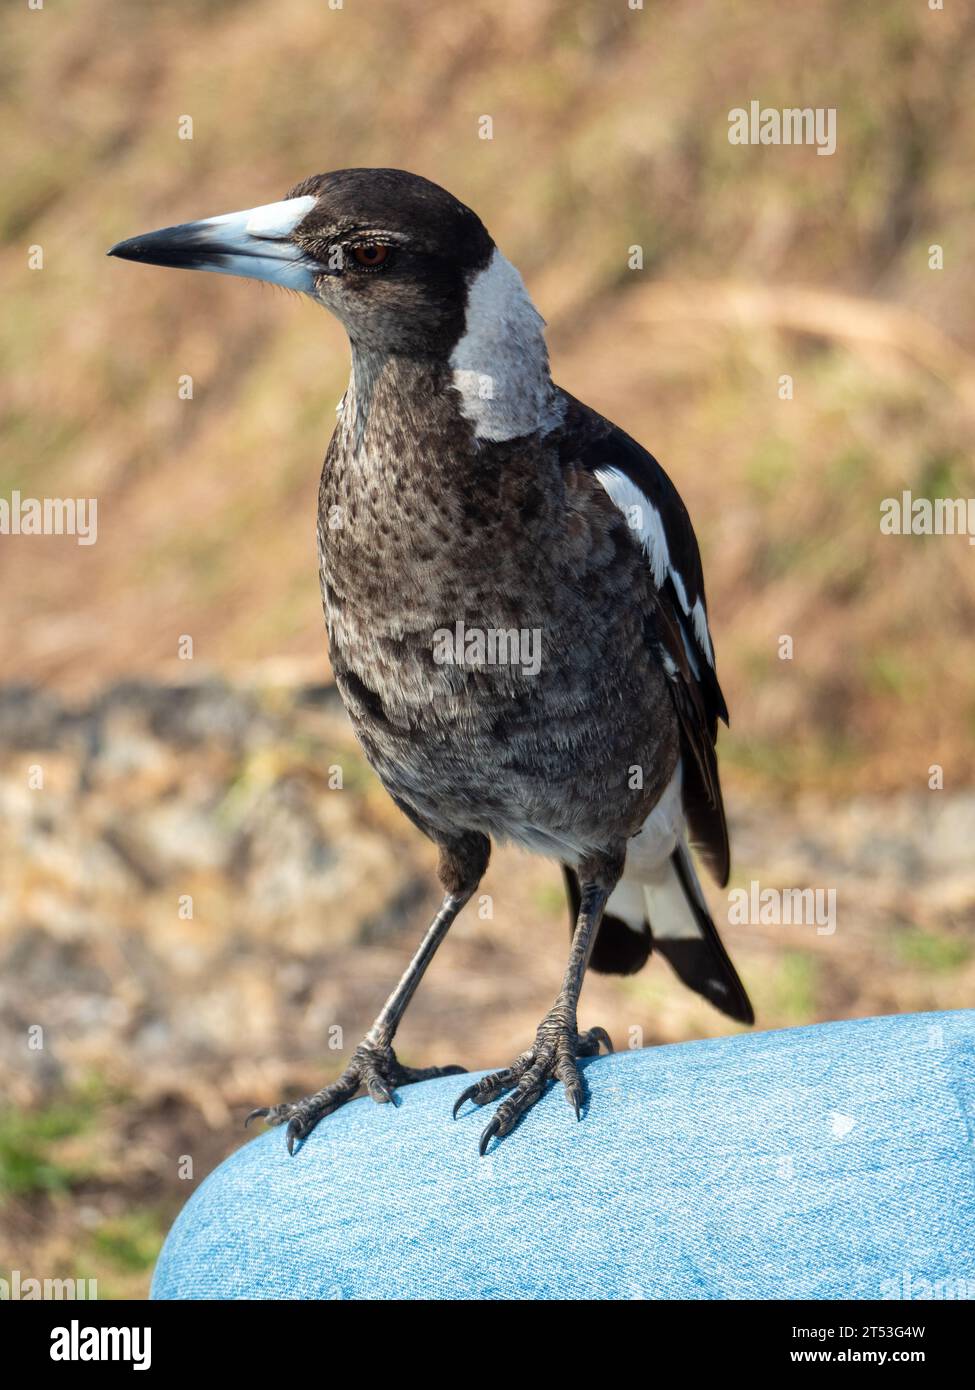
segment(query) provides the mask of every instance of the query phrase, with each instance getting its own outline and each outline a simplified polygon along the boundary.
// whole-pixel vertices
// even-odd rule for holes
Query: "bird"
[[[578,1027],[578,1002],[586,970],[630,975],[656,951],[684,983],[738,1023],[753,1023],[753,1009],[709,912],[694,854],[722,888],[729,880],[729,841],[717,763],[718,724],[729,720],[717,673],[698,543],[680,493],[656,459],[628,434],[553,382],[541,315],[516,267],[503,255],[477,214],[445,189],[419,175],[393,168],[350,168],[306,178],[276,202],[155,231],[117,243],[107,254],[130,261],[259,279],[308,295],[339,319],[350,341],[351,371],[321,472],[317,524],[320,582],[333,678],[364,754],[399,810],[437,846],[442,902],[404,973],[338,1079],[303,1099],[259,1107],[247,1117],[285,1126],[288,1151],[360,1091],[388,1103],[401,1087],[465,1068],[404,1066],[392,1046],[405,1011],[447,930],[482,882],[493,843],[511,843],[561,865],[569,907],[570,945],[561,987],[526,1049],[462,1091],[454,1108],[496,1106],[479,1139],[480,1154],[510,1134],[551,1086],[560,1082],[578,1120],[591,1104],[579,1062],[613,1046],[605,1029]]]

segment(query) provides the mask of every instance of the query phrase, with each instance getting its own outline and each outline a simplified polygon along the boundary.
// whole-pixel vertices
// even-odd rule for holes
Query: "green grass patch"
[[[895,950],[902,962],[914,968],[932,973],[941,973],[956,969],[966,964],[972,956],[972,945],[963,939],[917,928],[897,932],[895,939]]]
[[[57,1103],[41,1110],[12,1110],[0,1117],[0,1200],[37,1193],[66,1191],[90,1174],[87,1165],[76,1160],[63,1160],[58,1153],[59,1144],[84,1132],[91,1123],[92,1111],[76,1102]]]
[[[156,1260],[164,1238],[165,1226],[162,1217],[154,1211],[142,1209],[105,1222],[92,1234],[92,1245],[95,1253],[120,1272],[135,1273],[149,1270]]]
[[[539,912],[551,917],[567,914],[567,899],[562,881],[553,881],[536,886],[533,895],[534,903]]]
[[[813,956],[797,951],[787,951],[781,959],[773,982],[773,996],[776,1012],[787,1025],[798,1025],[807,1023],[815,1016],[820,972],[818,963]]]

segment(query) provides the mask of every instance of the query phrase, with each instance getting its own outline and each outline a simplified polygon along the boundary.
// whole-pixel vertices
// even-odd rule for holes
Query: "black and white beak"
[[[314,206],[317,198],[307,195],[233,213],[170,227],[123,241],[109,249],[108,255],[149,264],[207,271],[262,280],[307,293],[314,293],[316,276],[329,272],[290,238]]]

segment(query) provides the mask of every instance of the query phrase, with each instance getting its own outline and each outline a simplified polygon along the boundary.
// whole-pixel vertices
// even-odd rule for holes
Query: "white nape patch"
[[[662,518],[657,510],[638,486],[624,473],[616,469],[597,469],[594,474],[611,499],[629,520],[634,513],[641,521],[636,529],[648,557],[654,582],[659,589],[669,573],[683,613],[692,619],[695,635],[710,665],[714,667],[714,656],[704,606],[699,596],[691,608],[683,578],[672,565]],[[688,658],[695,676],[700,676],[695,655],[682,624],[681,633]]]
[[[204,219],[200,225],[209,226],[231,227],[243,234],[262,239],[283,239],[291,234],[318,200],[310,194],[215,217]]]
[[[469,286],[464,334],[450,356],[454,386],[461,396],[461,414],[474,425],[476,438],[498,442],[538,432],[548,433],[562,420],[565,406],[551,382],[543,319],[531,301],[519,271],[495,248],[488,266],[477,274]]]

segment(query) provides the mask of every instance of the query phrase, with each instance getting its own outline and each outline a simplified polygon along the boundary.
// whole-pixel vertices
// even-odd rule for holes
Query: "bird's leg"
[[[455,918],[474,892],[487,861],[488,842],[478,835],[475,854],[453,851],[441,845],[440,879],[448,886],[443,902],[400,980],[339,1078],[313,1095],[297,1101],[252,1110],[245,1123],[260,1116],[270,1125],[287,1124],[287,1146],[292,1153],[296,1140],[304,1139],[320,1120],[353,1098],[362,1086],[376,1102],[391,1102],[395,1088],[440,1076],[462,1073],[465,1069],[459,1066],[412,1068],[401,1065],[393,1050],[391,1041],[427,967]]]
[[[393,1088],[437,1076],[464,1072],[462,1067],[411,1069],[400,1064],[392,1048],[392,1041],[401,1018],[439,944],[468,897],[448,893],[409,965],[372,1026],[353,1053],[348,1065],[336,1081],[305,1099],[253,1110],[247,1121],[260,1115],[269,1125],[288,1124],[287,1139],[289,1151],[293,1151],[295,1141],[306,1137],[319,1121],[349,1100],[363,1087],[376,1102],[390,1102]]]
[[[467,1099],[479,1106],[495,1101],[505,1090],[513,1093],[504,1099],[480,1137],[480,1152],[483,1156],[492,1137],[502,1138],[512,1130],[526,1112],[539,1100],[550,1080],[560,1080],[579,1119],[585,1091],[576,1063],[577,1058],[597,1055],[601,1044],[612,1052],[612,1042],[604,1029],[596,1027],[581,1034],[577,1031],[577,1006],[582,984],[606,902],[619,876],[622,861],[614,861],[612,867],[603,863],[598,878],[593,873],[582,881],[580,906],[562,987],[554,1004],[539,1025],[533,1046],[505,1069],[486,1076],[466,1089],[455,1103],[454,1116]]]

